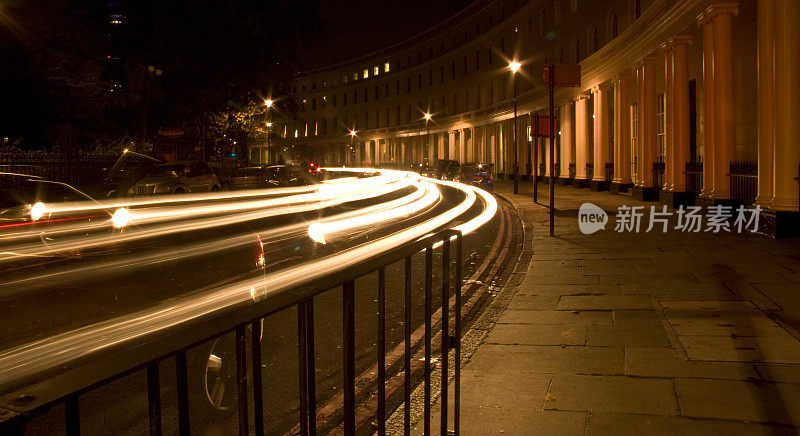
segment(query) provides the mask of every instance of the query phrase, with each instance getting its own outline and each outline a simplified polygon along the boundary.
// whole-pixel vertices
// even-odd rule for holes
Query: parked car
[[[249,189],[262,189],[272,187],[268,181],[267,172],[266,168],[259,166],[254,166],[252,167],[248,167],[238,168],[234,170],[228,186],[230,190]]]
[[[442,180],[455,180],[459,173],[459,169],[460,165],[458,161],[454,160],[439,159],[436,166],[435,178]]]
[[[128,191],[130,195],[147,195],[170,194],[206,192],[220,191],[220,182],[209,165],[203,162],[180,161],[156,166],[150,171],[147,177],[134,184]]]
[[[127,196],[131,187],[138,181],[146,177],[155,166],[163,163],[162,161],[142,154],[126,150],[122,153],[108,173],[103,182],[103,190],[107,198]]]
[[[427,177],[436,177],[436,168],[433,167],[426,164],[412,164],[410,170],[418,173],[422,176]]]
[[[293,165],[273,165],[265,168],[268,186],[269,187],[304,186],[315,183],[315,180],[311,172],[306,171],[304,167],[297,167]]]
[[[493,171],[494,165],[490,164],[472,163],[465,163],[460,165],[459,172],[455,179],[456,181],[474,186],[479,187],[489,192],[493,192],[493,183],[494,175]]]

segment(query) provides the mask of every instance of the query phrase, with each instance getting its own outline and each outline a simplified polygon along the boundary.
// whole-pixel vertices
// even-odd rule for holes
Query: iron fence
[[[593,163],[587,163],[586,166],[586,176],[587,174],[586,180],[590,180],[589,181],[593,180],[594,176],[594,167]]]
[[[699,160],[692,162],[687,162],[685,165],[685,174],[687,191],[697,194],[701,193],[703,188],[703,162]]]
[[[657,161],[653,163],[652,169],[653,173],[653,177],[654,187],[658,190],[662,190],[664,186],[665,180],[665,170],[666,168],[663,156],[658,156]]]
[[[386,267],[403,261],[404,271],[404,330],[403,373],[404,433],[410,434],[410,403],[412,384],[411,306],[412,302],[412,256],[424,250],[424,363],[423,372],[424,394],[424,434],[430,434],[432,356],[433,253],[441,244],[441,339],[440,343],[441,397],[441,435],[448,435],[448,415],[449,351],[454,350],[454,388],[453,409],[455,435],[460,433],[460,382],[462,318],[462,297],[461,290],[463,239],[461,232],[447,229],[386,251],[358,264],[311,281],[291,291],[268,294],[261,300],[245,306],[232,307],[223,313],[208,314],[192,322],[166,327],[157,333],[120,343],[100,355],[85,357],[67,372],[54,375],[17,387],[2,396],[24,399],[18,403],[0,402],[0,434],[25,435],[26,423],[57,405],[62,404],[66,435],[78,435],[81,431],[81,397],[125,376],[144,369],[148,375],[142,391],[147,393],[149,431],[151,435],[162,435],[162,414],[160,365],[174,359],[177,400],[177,426],[179,435],[191,435],[189,383],[187,361],[188,349],[233,332],[239,435],[248,435],[253,421],[255,435],[264,435],[264,409],[261,340],[263,320],[288,308],[297,307],[298,345],[299,432],[303,435],[315,435],[317,430],[317,415],[315,369],[314,297],[342,288],[342,402],[344,435],[356,435],[356,428],[355,279],[377,271],[378,278],[376,356],[378,369],[376,389],[377,401],[374,418],[379,435],[386,434]],[[451,291],[454,287],[454,317],[450,316]],[[247,330],[252,333],[248,352]],[[248,354],[252,376],[248,378]],[[253,403],[251,411],[248,402],[250,397]],[[456,277],[452,287],[451,277]]]
[[[613,179],[614,175],[614,166],[613,162],[606,162],[605,165],[605,181],[610,183]]]
[[[747,205],[754,204],[757,193],[758,178],[757,161],[732,161],[729,166],[729,170],[731,194],[731,199],[739,201]]]
[[[574,179],[576,175],[576,164],[574,163],[570,163],[568,169],[569,177],[570,179]]]

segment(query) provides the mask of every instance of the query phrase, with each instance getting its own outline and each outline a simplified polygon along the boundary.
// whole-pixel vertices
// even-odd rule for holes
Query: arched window
[[[612,39],[617,37],[618,35],[618,22],[617,15],[615,11],[612,11],[611,16],[610,23],[611,33],[611,37]]]

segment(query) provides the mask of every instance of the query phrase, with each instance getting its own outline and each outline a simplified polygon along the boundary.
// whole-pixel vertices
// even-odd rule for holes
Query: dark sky
[[[446,19],[462,10],[475,0],[417,0],[409,1],[379,0],[351,0],[331,1],[318,2],[319,12],[323,27],[320,31],[321,38],[317,41],[309,40],[308,56],[304,56],[299,63],[302,69],[316,68],[334,64],[378,50],[413,36]]]

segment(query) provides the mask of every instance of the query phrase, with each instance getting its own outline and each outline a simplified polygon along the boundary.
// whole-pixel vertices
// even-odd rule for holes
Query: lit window
[[[384,65],[384,72],[389,72],[390,70],[390,63],[388,62],[387,61]]]
[[[363,74],[363,78],[365,79],[369,77],[369,71],[368,69],[364,69]]]
[[[353,73],[353,80],[356,81],[358,80],[358,73]]]
[[[373,75],[375,75],[375,76],[379,75],[380,71],[379,67],[377,66],[375,66],[373,71]]]

